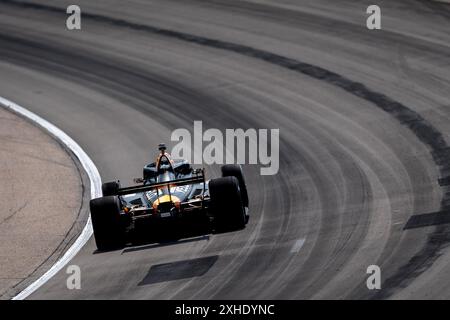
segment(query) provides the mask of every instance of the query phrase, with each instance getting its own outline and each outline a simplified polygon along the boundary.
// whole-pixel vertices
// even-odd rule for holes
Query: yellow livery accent
[[[171,196],[167,195],[163,195],[153,202],[153,207],[156,208],[161,203],[163,203],[172,201],[175,205],[179,205],[180,203],[180,199],[177,197],[173,195]]]

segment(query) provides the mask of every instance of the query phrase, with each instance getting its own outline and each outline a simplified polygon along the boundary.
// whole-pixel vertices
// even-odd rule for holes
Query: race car
[[[204,169],[194,169],[185,159],[172,159],[164,144],[159,144],[159,152],[156,161],[145,166],[143,170],[143,177],[134,179],[136,185],[122,188],[119,181],[107,182],[102,185],[103,197],[90,200],[90,208],[95,240],[98,249],[102,251],[122,247],[126,244],[129,234],[138,228],[142,231],[148,233],[156,233],[162,230],[181,229],[189,225],[193,226],[206,225],[210,232],[224,232],[244,229],[249,219],[248,211],[249,199],[242,169],[240,165],[225,165],[221,167],[222,177],[206,181]]]

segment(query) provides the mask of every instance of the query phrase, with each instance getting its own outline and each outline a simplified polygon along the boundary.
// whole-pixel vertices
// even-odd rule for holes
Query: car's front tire
[[[221,166],[222,176],[223,177],[233,176],[236,177],[239,183],[239,187],[241,192],[241,197],[244,207],[249,207],[249,200],[245,179],[243,173],[242,168],[240,165],[230,164],[226,165]]]
[[[103,197],[110,196],[114,196],[118,194],[118,190],[119,190],[121,186],[119,181],[115,181],[111,182],[107,182],[102,184],[102,189]]]
[[[95,240],[98,249],[104,251],[123,247],[125,243],[125,229],[120,216],[120,199],[116,196],[107,196],[100,198],[94,199],[90,201],[90,208]]]
[[[241,192],[239,186],[239,182],[237,178],[232,176],[229,176],[210,180],[209,184],[210,202],[210,207],[214,218],[216,231],[222,232],[223,231],[230,231],[244,229],[246,222],[245,212],[241,196]]]

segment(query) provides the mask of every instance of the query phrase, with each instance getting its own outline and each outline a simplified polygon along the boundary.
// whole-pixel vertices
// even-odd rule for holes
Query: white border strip
[[[97,169],[94,163],[78,144],[65,133],[61,130],[52,124],[37,115],[18,105],[0,96],[0,105],[1,105],[27,118],[42,127],[59,140],[68,148],[72,151],[79,160],[90,179],[91,193],[91,199],[100,197],[102,196],[101,187],[101,178]],[[21,300],[25,299],[49,280],[69,262],[80,250],[86,243],[93,234],[91,219],[89,215],[86,225],[80,235],[70,248],[65,253],[62,258],[55,263],[47,272],[21,292],[11,299],[13,300]]]

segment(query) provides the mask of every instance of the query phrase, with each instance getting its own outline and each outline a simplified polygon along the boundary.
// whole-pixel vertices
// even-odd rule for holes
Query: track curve
[[[118,0],[106,7],[105,1],[79,1],[84,13],[81,32],[70,32],[64,29],[64,6],[55,1],[41,1],[32,5],[7,0],[0,5],[0,72],[2,80],[1,95],[17,97],[18,102],[51,121],[75,138],[95,162],[104,180],[118,178],[124,181],[139,174],[153,147],[161,141],[168,141],[171,130],[180,127],[191,128],[194,120],[203,120],[204,128],[280,128],[280,154],[290,154],[281,158],[279,175],[260,177],[258,168],[246,165],[251,201],[252,219],[246,231],[182,241],[171,245],[149,245],[96,255],[92,239],[72,262],[82,268],[82,290],[70,291],[65,287],[65,273],[60,272],[32,298],[264,298],[328,298],[449,297],[450,293],[445,287],[447,228],[446,224],[403,230],[412,215],[445,211],[448,199],[437,180],[448,175],[449,106],[446,98],[450,81],[448,19],[440,13],[449,9],[415,2],[408,7],[401,1],[385,5],[388,18],[386,30],[374,35],[364,28],[364,1],[333,6],[328,1],[318,1],[314,5],[284,1],[278,4],[266,1],[155,1],[148,3],[135,0],[125,7]],[[177,278],[146,282],[150,268],[155,265],[180,261],[187,265],[197,258],[218,258],[202,277],[190,277],[175,270]],[[366,267],[372,264],[380,265],[383,273],[382,290],[374,293],[366,289]],[[426,32],[410,24],[410,17],[429,27]],[[292,249],[298,240],[305,240],[298,252]],[[213,177],[220,172],[214,165],[209,171]]]

